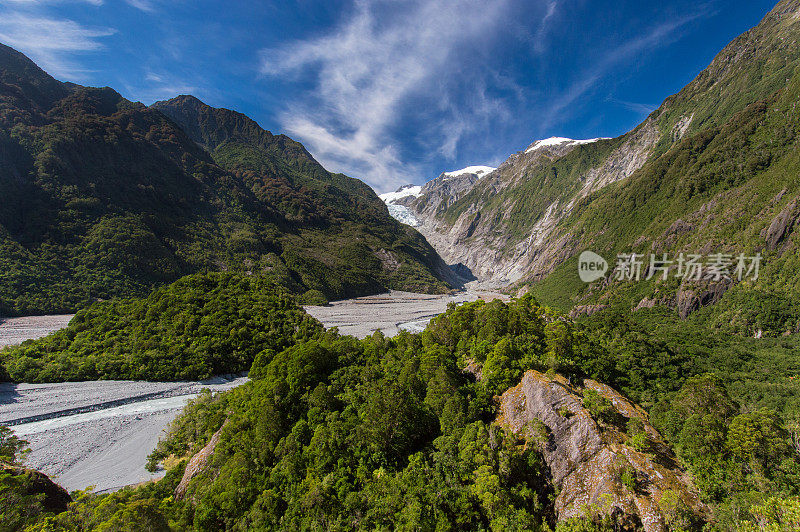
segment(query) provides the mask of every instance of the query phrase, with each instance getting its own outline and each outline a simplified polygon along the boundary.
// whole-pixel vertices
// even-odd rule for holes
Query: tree
[[[778,463],[790,450],[789,435],[776,411],[764,408],[754,412],[741,414],[733,419],[728,430],[726,446],[736,459],[749,464],[755,469],[762,471],[772,463]]]
[[[10,428],[0,425],[0,460],[12,464],[18,464],[23,460],[28,451],[27,446],[28,442],[17,437]]]

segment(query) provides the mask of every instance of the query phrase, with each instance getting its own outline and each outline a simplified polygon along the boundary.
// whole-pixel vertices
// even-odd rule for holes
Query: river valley
[[[31,450],[25,464],[46,473],[69,490],[84,489],[91,486],[98,492],[111,491],[159,477],[164,472],[150,473],[144,469],[146,459],[172,420],[176,418],[186,403],[206,388],[216,393],[246,383],[247,377],[240,375],[219,377],[205,381],[169,383],[133,381],[99,381],[45,384],[22,384],[0,383],[0,424],[9,425],[18,436],[28,441]],[[468,290],[447,295],[432,295],[393,291],[389,293],[334,302],[325,306],[308,306],[305,310],[328,327],[338,327],[340,333],[362,338],[379,330],[390,337],[404,330],[420,332],[432,318],[444,312],[449,304],[506,297],[497,293]],[[51,334],[67,325],[71,315],[12,318],[0,323],[0,347]]]

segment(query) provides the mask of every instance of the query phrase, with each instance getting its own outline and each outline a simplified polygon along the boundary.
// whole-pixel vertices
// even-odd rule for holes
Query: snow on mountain
[[[449,179],[470,174],[480,178],[492,172],[496,169],[488,166],[470,166],[459,170],[443,173],[440,177],[428,182],[425,187],[416,185],[406,185],[395,191],[378,195],[387,205],[390,215],[402,223],[418,228],[422,224],[410,208],[402,204],[409,201],[400,201],[408,198],[417,198],[421,196],[424,187],[427,195],[432,186],[437,190],[442,186],[445,194],[449,194],[454,191],[453,187],[456,180]],[[471,178],[467,186],[471,186],[475,178]]]
[[[525,151],[525,153],[529,153],[543,147],[565,145],[577,145],[588,144],[607,139],[607,137],[603,137],[591,139],[578,140],[562,137],[552,137],[545,139],[536,141],[529,147]]]
[[[496,170],[496,168],[487,166],[470,166],[459,170],[448,172],[444,172],[444,174],[450,177],[454,177],[459,176],[465,174],[474,174],[478,176],[478,177],[482,177]]]
[[[411,196],[415,197],[419,197],[421,194],[422,187],[414,185],[405,185],[396,191],[380,194],[379,198],[389,205],[400,199]]]
[[[415,217],[411,209],[403,205],[387,203],[387,207],[391,216],[400,222],[411,226],[416,227],[420,225],[420,221]]]
[[[405,185],[396,191],[380,194],[379,198],[385,202],[391,216],[400,222],[411,226],[416,227],[420,225],[419,221],[408,207],[394,203],[401,199],[411,197],[419,197],[423,187],[415,185]]]

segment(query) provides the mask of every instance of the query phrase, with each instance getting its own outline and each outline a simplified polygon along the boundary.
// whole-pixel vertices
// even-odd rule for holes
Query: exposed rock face
[[[743,125],[732,119],[754,104],[748,112],[758,114],[777,88],[795,86],[790,75],[800,63],[796,51],[800,36],[800,0],[783,0],[754,28],[737,37],[717,55],[711,64],[680,92],[669,98],[633,131],[615,139],[594,142],[546,139],[510,156],[497,170],[475,182],[469,190],[459,190],[460,199],[448,205],[436,198],[427,209],[426,197],[435,198],[435,186],[408,204],[420,222],[419,230],[448,263],[464,263],[480,280],[498,286],[536,282],[582,251],[601,243],[607,249],[628,250],[650,240],[654,252],[673,251],[683,243],[705,242],[725,250],[737,245],[741,234],[749,244],[749,231],[763,222],[752,218],[753,210],[773,191],[750,187],[749,179],[760,179],[762,164],[775,165],[783,152],[770,159],[756,137],[740,156],[747,161],[743,175],[732,166],[713,178],[738,176],[715,197],[711,197],[712,189],[678,177],[691,164],[699,172],[707,163],[694,152],[701,150],[711,158],[722,148],[718,140],[708,143],[723,129],[729,134]],[[763,234],[767,249],[782,251],[800,215],[799,199],[770,221]],[[708,203],[693,213],[694,203],[683,199],[707,194]],[[621,192],[617,203],[599,191],[610,187]],[[688,294],[682,305],[687,309],[703,303]],[[739,227],[729,223],[741,216],[750,216]],[[619,227],[618,220],[628,218],[635,227]]]
[[[772,221],[767,229],[765,234],[766,246],[768,250],[775,250],[782,241],[791,233],[800,212],[798,205],[797,198],[788,204]]]
[[[419,197],[408,198],[403,204],[410,208],[420,223],[417,227],[448,264],[461,263],[468,267],[478,279],[492,285],[501,286],[514,282],[527,275],[542,276],[573,254],[576,243],[569,233],[558,229],[559,223],[572,212],[583,198],[595,191],[629,176],[646,162],[661,136],[653,120],[649,120],[619,141],[619,146],[595,166],[589,168],[568,186],[554,186],[564,191],[554,197],[533,215],[531,226],[522,234],[508,229],[508,223],[517,216],[532,217],[524,200],[519,197],[519,189],[536,173],[576,150],[584,149],[595,141],[577,141],[560,143],[536,142],[526,150],[513,154],[495,171],[479,180],[467,175],[448,178],[445,174],[423,186]],[[453,221],[448,221],[448,210],[461,209],[460,215]],[[503,200],[486,205],[498,197]]]
[[[55,513],[59,513],[67,510],[68,506],[72,501],[71,497],[67,491],[62,487],[54,482],[44,473],[19,466],[15,466],[3,463],[0,463],[0,467],[4,472],[8,472],[15,476],[24,475],[27,477],[25,484],[27,495],[44,495],[42,503],[45,510]]]
[[[407,196],[395,202],[411,208],[416,213],[426,218],[434,216],[439,212],[444,211],[471,189],[480,178],[477,173],[466,172],[455,175],[443,173],[438,177],[428,182],[422,187],[419,196]]]
[[[648,532],[667,530],[668,515],[660,505],[663,494],[676,495],[694,514],[703,515],[706,511],[688,477],[678,466],[673,455],[658,433],[649,423],[646,413],[608,386],[589,380],[585,380],[583,390],[560,376],[550,377],[536,371],[527,371],[519,385],[505,392],[501,398],[499,423],[527,439],[528,443],[539,445],[558,491],[555,506],[558,520],[586,515],[590,504],[615,517],[618,523],[629,526],[640,526]],[[605,421],[594,419],[590,411],[584,408],[582,395],[586,389],[594,390],[612,403],[618,420],[614,426]],[[620,427],[631,418],[640,419],[648,441],[645,453],[634,448]],[[546,428],[546,438],[537,435],[534,427],[541,422]],[[628,471],[628,478],[635,478],[635,487],[623,483],[622,471]]]
[[[685,319],[693,312],[703,307],[717,303],[728,289],[734,284],[730,279],[724,279],[717,282],[706,281],[705,286],[687,285],[692,287],[690,288],[683,286],[678,290],[676,297],[675,306],[681,319]]]
[[[215,433],[207,444],[197,453],[193,456],[187,465],[182,478],[175,490],[175,497],[178,499],[184,498],[189,484],[192,479],[203,471],[209,465],[217,444],[219,440],[221,432],[227,423],[227,419],[222,427]]]

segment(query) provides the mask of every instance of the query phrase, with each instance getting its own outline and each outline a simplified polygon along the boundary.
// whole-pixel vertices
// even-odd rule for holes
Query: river
[[[231,389],[248,381],[245,376],[226,376],[200,382],[163,383],[132,381],[99,381],[47,384],[0,384],[0,424],[9,424],[16,434],[29,442],[31,451],[25,465],[45,472],[69,490],[82,489],[92,486],[99,492],[110,491],[156,478],[164,472],[153,474],[144,469],[146,459],[172,420],[176,418],[187,402],[205,388],[215,392]],[[306,311],[328,327],[337,327],[341,333],[363,338],[379,330],[389,337],[403,330],[417,332],[423,329],[432,318],[444,312],[449,304],[504,296],[490,292],[466,291],[443,295],[429,295],[394,291],[390,293],[335,302],[325,306],[307,306]],[[71,315],[12,318],[0,323],[0,347],[44,336],[66,326]]]

